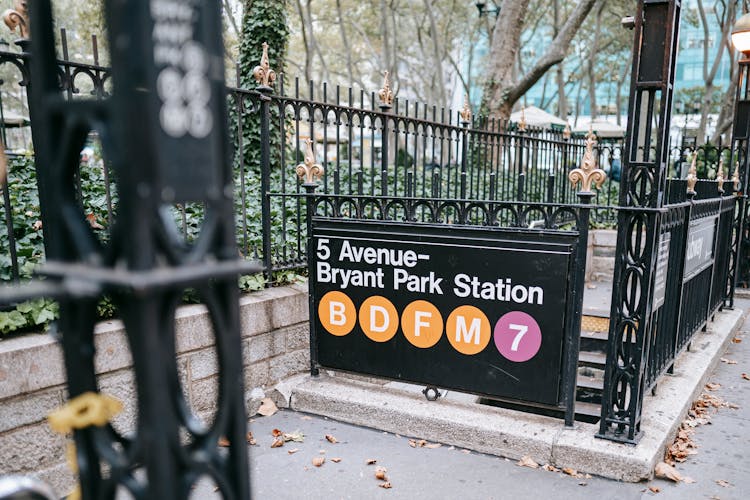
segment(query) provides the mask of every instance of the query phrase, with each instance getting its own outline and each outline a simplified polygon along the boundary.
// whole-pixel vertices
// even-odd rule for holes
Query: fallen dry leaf
[[[377,460],[371,458],[366,460],[366,465],[372,465],[377,463]]]
[[[462,449],[461,452],[465,454],[470,454],[471,452],[471,450],[466,449]]]
[[[433,449],[439,448],[443,445],[439,443],[427,443],[424,448]]]
[[[271,445],[271,449],[272,448],[282,447],[284,444],[284,440],[280,438],[276,438]]]
[[[721,479],[714,481],[720,486],[726,488],[732,485],[729,483],[728,481]]]
[[[314,457],[312,461],[312,464],[317,467],[318,467],[322,466],[325,461],[325,457]]]
[[[744,380],[750,380],[750,376],[746,373],[742,373],[741,376]]]
[[[517,465],[525,467],[533,468],[535,469],[539,467],[539,464],[532,459],[528,456],[523,456],[517,463]]]
[[[335,458],[331,458],[330,460],[335,463],[337,463],[341,462],[342,459],[337,457]]]
[[[284,441],[304,442],[304,434],[298,430],[295,431],[291,433],[283,433],[283,437]]]
[[[659,487],[655,486],[651,486],[648,488],[651,492],[655,493],[659,493],[661,491]]]
[[[677,482],[681,481],[682,477],[676,469],[672,466],[664,462],[661,462],[656,465],[655,470],[655,476],[661,478],[668,479]]]
[[[274,429],[271,431],[271,435],[274,437],[278,437],[282,435],[284,433],[280,430],[278,429]]]
[[[217,444],[218,444],[219,447],[228,447],[231,445],[230,444],[229,440],[225,437],[220,437]]]
[[[737,364],[737,362],[738,361],[725,358],[720,358],[720,361],[727,364],[732,365]]]
[[[278,408],[271,398],[265,398],[261,400],[261,404],[257,412],[259,414],[263,416],[271,416],[277,412]]]
[[[291,449],[287,451],[288,455],[289,453],[290,455],[295,453],[299,451],[299,449],[297,448],[293,448],[295,449]]]
[[[571,468],[564,468],[563,467],[562,472],[568,475],[576,478],[581,479],[585,477],[584,474],[580,473],[576,470]]]
[[[338,441],[333,435],[327,434],[326,436],[325,434],[325,439],[329,442],[333,444],[338,443]]]
[[[380,468],[380,467],[376,469],[375,474],[375,478],[379,480],[386,481],[387,481],[386,473],[386,469],[384,468]]]
[[[733,343],[741,343],[742,341],[742,339],[738,337],[734,337],[732,340]]]
[[[417,445],[416,441],[411,439],[408,442],[409,446],[413,448],[415,448]]]
[[[248,431],[246,435],[246,440],[249,445],[256,445],[257,443],[252,433],[253,432]]]
[[[687,484],[692,484],[696,483],[696,481],[690,477],[686,476],[684,477],[683,478],[683,482]]]
[[[387,481],[383,483],[378,484],[380,485],[378,486],[385,489],[389,489],[392,488],[391,482]]]
[[[715,383],[707,383],[705,387],[706,387],[707,390],[712,391],[716,390],[722,387],[721,384]]]
[[[560,469],[550,464],[546,464],[541,467],[544,469],[544,470],[552,472],[560,472]]]

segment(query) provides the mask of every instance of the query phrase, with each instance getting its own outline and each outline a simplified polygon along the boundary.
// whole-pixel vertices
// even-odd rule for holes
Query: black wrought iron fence
[[[583,156],[585,138],[562,131],[537,128],[397,99],[384,106],[377,94],[293,80],[291,88],[280,74],[276,93],[269,88],[229,89],[228,105],[231,112],[234,143],[235,192],[238,241],[242,255],[263,260],[269,272],[305,267],[305,208],[297,178],[293,175],[294,167],[304,160],[309,138],[313,157],[327,169],[320,192],[333,195],[396,196],[469,200],[574,203],[576,198],[567,177]],[[29,143],[10,133],[10,122],[2,121],[0,131],[11,156],[8,189],[4,189],[1,202],[4,231],[0,232],[0,278],[15,281],[28,277],[31,267],[43,257],[42,232],[36,207],[33,153],[13,153],[32,149]],[[90,223],[100,237],[106,240],[117,204],[116,180],[101,153],[100,140],[94,133],[82,152],[77,181],[78,196]],[[68,60],[66,33],[62,30],[63,59],[58,61],[60,90],[67,99],[98,99],[109,94],[110,70],[99,63],[96,37],[92,41],[93,64]],[[623,152],[620,140],[601,140],[594,149],[598,164],[609,176],[592,203],[592,224],[612,225],[616,217]],[[0,107],[1,116],[24,115],[26,108],[24,91],[28,75],[28,57],[24,52],[0,51],[0,68],[3,72]],[[176,227],[186,240],[196,237],[205,209],[201,204],[180,204],[170,209]],[[721,144],[698,147],[698,168],[711,176],[727,148]],[[672,172],[680,174],[694,147],[674,148],[671,156]],[[263,146],[268,150],[265,160],[258,152]],[[18,200],[20,192],[28,199]]]

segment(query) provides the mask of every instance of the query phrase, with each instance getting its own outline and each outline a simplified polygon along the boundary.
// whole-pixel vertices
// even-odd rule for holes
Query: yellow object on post
[[[107,424],[111,419],[122,411],[123,407],[122,403],[114,397],[104,394],[92,392],[87,392],[74,398],[64,405],[48,415],[48,421],[52,430],[58,434],[69,435],[75,430],[84,429],[93,426],[101,427]],[[73,473],[78,473],[78,465],[75,445],[71,440],[68,444],[66,455],[69,467]],[[77,487],[67,496],[67,500],[79,500],[81,496],[80,486]]]

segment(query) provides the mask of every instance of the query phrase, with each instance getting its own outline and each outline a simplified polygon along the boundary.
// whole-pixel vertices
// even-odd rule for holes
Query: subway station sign
[[[560,404],[563,346],[569,317],[572,264],[577,234],[548,233],[481,228],[456,228],[449,226],[418,226],[390,223],[314,220],[311,267],[318,361],[321,366],[503,398],[552,405]]]

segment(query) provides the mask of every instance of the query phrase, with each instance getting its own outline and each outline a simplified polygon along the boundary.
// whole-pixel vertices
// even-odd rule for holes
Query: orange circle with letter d
[[[413,345],[419,348],[429,348],[435,345],[441,338],[443,331],[443,319],[438,309],[432,303],[422,300],[418,300],[411,303],[405,308],[401,318],[402,330],[407,340]]]
[[[475,307],[466,305],[456,308],[448,317],[446,328],[446,334],[451,345],[459,352],[466,355],[473,355],[482,351],[489,343],[491,336],[491,327],[488,319],[482,311]]]
[[[361,328],[367,337],[376,342],[386,342],[392,339],[398,328],[399,319],[397,310],[393,304],[387,299],[381,296],[373,296],[366,299],[362,304],[359,311],[359,323]]]
[[[344,293],[337,291],[332,291],[325,294],[319,302],[318,311],[319,318],[321,323],[327,332],[336,336],[344,336],[350,333],[355,325],[357,316],[355,307],[351,299]]]

